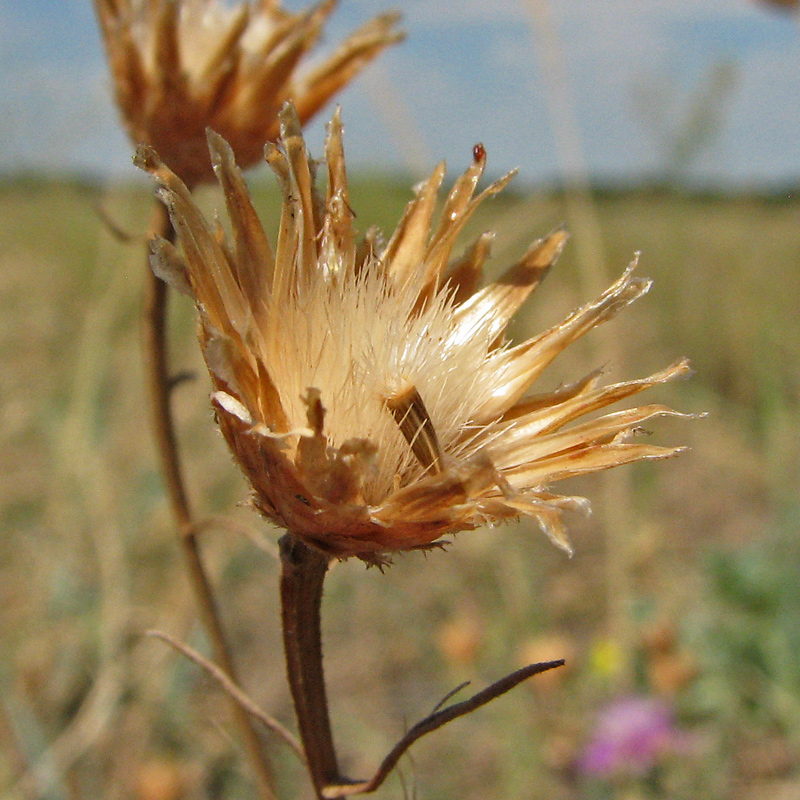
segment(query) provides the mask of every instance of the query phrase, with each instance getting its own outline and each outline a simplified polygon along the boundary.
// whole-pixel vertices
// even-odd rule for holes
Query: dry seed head
[[[316,45],[336,0],[326,0],[295,15],[282,9],[278,0],[243,1],[229,7],[216,0],[94,0],[112,74],[117,104],[133,144],[150,144],[177,175],[190,186],[214,179],[205,138],[205,127],[212,127],[227,139],[243,169],[260,161],[264,142],[278,137],[278,111],[289,98],[295,103],[301,122],[307,121],[389,44],[399,41],[403,35],[397,29],[398,15],[387,14],[374,18],[346,39],[331,56],[298,78],[295,74],[300,60]]]
[[[483,148],[449,192],[437,222],[434,211],[444,165],[418,187],[393,235],[380,247],[374,234],[365,247],[352,227],[339,112],[333,116],[326,143],[327,189],[324,196],[315,189],[296,110],[289,104],[281,112],[281,137],[265,153],[285,196],[275,246],[262,229],[230,147],[215,132],[208,135],[211,159],[224,192],[233,240],[223,241],[200,213],[183,183],[148,148],[139,148],[138,163],[155,177],[183,246],[183,255],[163,240],[152,243],[153,269],[195,299],[200,319],[200,339],[215,388],[213,400],[223,434],[252,485],[255,506],[269,518],[330,555],[380,562],[391,552],[429,546],[446,534],[525,515],[533,517],[556,543],[569,550],[562,519],[563,509],[585,510],[585,499],[552,494],[547,487],[554,481],[644,459],[664,459],[680,450],[637,441],[635,434],[649,419],[677,413],[661,405],[639,406],[579,422],[580,417],[689,372],[683,360],[648,378],[602,386],[599,371],[550,393],[532,394],[528,391],[545,368],[569,344],[640,297],[651,283],[634,275],[634,263],[596,300],[578,309],[558,325],[516,346],[505,340],[505,327],[558,257],[568,237],[561,229],[538,241],[496,281],[476,289],[491,239],[485,234],[454,258],[455,239],[482,200],[503,188],[508,176],[475,194],[486,162]]]

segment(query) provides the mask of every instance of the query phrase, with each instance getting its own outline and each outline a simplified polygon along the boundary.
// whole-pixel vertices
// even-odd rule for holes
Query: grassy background
[[[694,378],[650,394],[685,411],[709,411],[706,420],[658,423],[657,439],[693,448],[677,461],[627,468],[623,489],[593,477],[567,487],[593,499],[595,517],[571,521],[576,555],[570,561],[529,523],[460,535],[447,553],[404,555],[384,574],[348,561],[331,570],[325,607],[326,659],[337,741],[348,773],[365,778],[398,736],[464,679],[478,688],[527,661],[566,656],[568,668],[540,678],[418,743],[377,797],[476,800],[539,798],[788,798],[800,796],[800,594],[798,463],[800,202],[789,197],[696,197],[664,192],[599,193],[596,203],[610,280],[641,250],[641,272],[656,279],[653,291],[606,330],[562,357],[542,385],[606,364],[611,379],[637,378],[687,354],[698,371]],[[144,189],[87,187],[63,181],[19,181],[0,186],[0,403],[3,473],[0,488],[0,796],[11,798],[247,798],[253,794],[223,697],[196,667],[142,632],[152,627],[168,631],[205,652],[163,496],[144,406],[139,340],[140,288],[149,197]],[[175,368],[198,376],[176,389],[175,400],[191,495],[198,513],[212,519],[202,542],[249,691],[265,709],[292,724],[279,643],[275,548],[277,533],[238,504],[247,491],[211,421],[206,375],[193,336],[193,311],[180,299],[171,310]],[[575,768],[601,706],[630,691],[661,697],[674,708],[686,745],[640,778],[592,779]],[[568,213],[560,198],[534,194],[493,199],[478,215],[477,228],[498,230],[492,270],[498,271]],[[573,245],[514,325],[520,337],[550,325],[588,297]],[[352,203],[362,232],[372,223],[390,231],[408,197],[405,182],[355,179]],[[282,778],[282,797],[309,797],[302,772],[282,743],[270,750]],[[275,219],[275,188],[257,181],[255,193],[267,217]],[[98,207],[135,238],[119,242],[98,218]],[[620,516],[625,521],[623,542],[605,527]],[[209,190],[202,199],[210,209],[220,200]],[[626,507],[603,513],[622,496]]]

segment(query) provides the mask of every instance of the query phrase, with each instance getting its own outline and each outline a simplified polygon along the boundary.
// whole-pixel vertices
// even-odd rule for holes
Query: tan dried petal
[[[475,292],[458,306],[455,315],[455,328],[457,337],[470,337],[474,329],[482,324],[482,319],[491,318],[493,322],[492,336],[501,336],[514,314],[543,279],[562,251],[567,239],[566,231],[558,230],[544,239],[534,242],[519,262],[504,273],[499,280]]]
[[[437,474],[442,471],[442,453],[433,423],[421,397],[415,386],[408,386],[386,399],[386,404],[406,440],[423,468]]]
[[[461,305],[476,291],[481,281],[484,265],[489,258],[491,246],[494,239],[494,234],[490,232],[485,232],[468,248],[462,257],[449,265],[444,277],[444,281],[448,287],[454,290],[453,298],[456,305]]]

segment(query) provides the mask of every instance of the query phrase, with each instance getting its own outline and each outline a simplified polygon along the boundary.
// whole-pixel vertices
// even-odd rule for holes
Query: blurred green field
[[[612,380],[643,376],[686,354],[697,370],[693,379],[651,392],[648,399],[709,416],[699,421],[666,421],[653,433],[661,442],[689,444],[692,451],[663,464],[628,467],[621,484],[590,477],[568,488],[592,498],[595,516],[571,519],[576,555],[570,560],[530,524],[461,534],[447,551],[403,556],[384,574],[347,561],[331,570],[324,609],[326,660],[335,731],[347,773],[365,778],[400,735],[462,680],[479,688],[528,661],[565,656],[567,669],[536,679],[418,743],[377,797],[431,800],[535,800],[539,798],[669,798],[673,800],[778,800],[800,797],[800,501],[797,494],[800,423],[800,200],[789,197],[701,197],[643,190],[596,197],[608,282],[641,250],[640,272],[656,279],[652,292],[604,330],[562,357],[539,385],[552,386],[604,363]],[[207,653],[184,577],[148,431],[139,343],[143,236],[150,205],[146,187],[92,188],[66,182],[20,181],[0,186],[0,437],[4,464],[0,495],[0,796],[6,798],[170,800],[253,797],[225,699],[199,669],[142,632],[161,628]],[[191,310],[182,298],[172,307],[174,367],[197,375],[174,393],[182,448],[196,512],[211,519],[202,541],[248,690],[263,708],[293,725],[279,641],[274,530],[240,506],[247,490],[214,428]],[[661,698],[674,710],[684,743],[641,776],[589,777],[576,766],[602,706],[631,692]],[[474,227],[498,231],[491,269],[498,271],[569,214],[557,196],[512,194],[486,203]],[[575,241],[514,325],[519,337],[553,323],[591,295]],[[352,202],[361,231],[375,223],[389,232],[409,195],[404,182],[355,178]],[[274,741],[271,750],[286,798],[311,796],[302,771],[286,747]],[[260,176],[254,193],[268,218],[275,219],[275,188]],[[99,211],[134,238],[122,242],[101,219]],[[202,199],[212,209],[220,199],[209,190]],[[624,536],[606,526],[623,518]]]

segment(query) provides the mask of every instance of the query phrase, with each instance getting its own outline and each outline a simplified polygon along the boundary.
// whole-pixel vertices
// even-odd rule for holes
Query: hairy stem
[[[148,263],[145,276],[144,327],[145,364],[154,434],[171,510],[175,521],[192,589],[199,607],[201,618],[211,642],[215,660],[231,680],[238,683],[235,669],[209,579],[200,556],[197,533],[183,479],[170,400],[171,381],[169,373],[167,354],[167,312],[168,286],[154,275]],[[238,703],[231,700],[232,711],[260,786],[260,796],[266,800],[275,800],[271,767],[251,719]],[[153,215],[150,234],[175,241],[175,232],[164,205],[157,201]]]
[[[281,595],[283,635],[288,678],[308,767],[318,798],[323,798],[322,791],[327,785],[345,783],[339,774],[328,709],[322,658],[320,614],[324,580],[328,567],[328,559],[322,554],[312,549],[288,532],[279,541],[282,568],[280,589]]]

